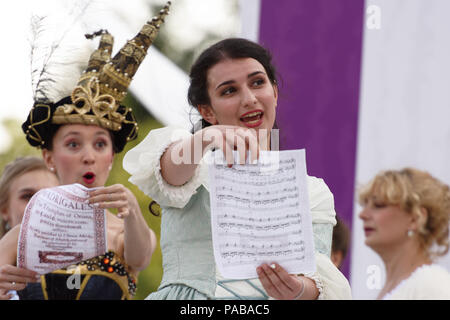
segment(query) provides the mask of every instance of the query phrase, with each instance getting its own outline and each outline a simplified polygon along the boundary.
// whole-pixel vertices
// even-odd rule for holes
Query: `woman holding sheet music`
[[[151,294],[147,299],[266,299],[270,297],[277,299],[351,299],[348,281],[333,264],[330,259],[332,231],[335,220],[333,196],[322,179],[308,177],[309,200],[311,209],[315,244],[317,272],[310,274],[290,275],[278,264],[262,265],[257,268],[259,278],[243,280],[225,280],[216,269],[211,238],[210,206],[208,189],[207,166],[202,159],[206,152],[212,149],[222,149],[229,167],[233,164],[233,150],[237,149],[240,155],[240,163],[245,163],[248,151],[249,161],[257,160],[260,150],[270,150],[270,130],[274,127],[278,95],[278,88],[275,71],[268,51],[257,44],[243,39],[226,39],[215,44],[202,53],[192,67],[190,75],[191,82],[188,94],[189,102],[201,113],[202,119],[194,134],[172,127],[152,130],[143,142],[126,154],[122,165],[133,176],[129,179],[162,206],[161,239],[164,274],[158,291]]]
[[[88,203],[100,208],[117,210],[117,216],[107,209],[106,218],[106,240],[108,253],[77,263],[70,273],[66,267],[41,276],[40,283],[29,283],[24,290],[18,292],[20,299],[131,299],[135,294],[137,273],[148,266],[156,245],[156,237],[145,221],[136,198],[129,189],[120,184],[104,187],[114,160],[114,154],[122,151],[127,142],[136,138],[138,127],[131,109],[121,105],[121,100],[125,97],[127,88],[144,57],[168,11],[167,5],[159,15],[145,25],[134,39],[129,41],[112,59],[113,37],[106,31],[102,30],[86,37],[101,36],[98,48],[92,52],[86,39],[77,39],[70,45],[65,41],[72,36],[81,37],[83,32],[71,25],[62,32],[64,39],[58,45],[46,46],[62,52],[51,52],[41,69],[33,70],[33,75],[39,75],[38,79],[34,79],[35,103],[22,127],[28,141],[33,146],[41,148],[44,160],[48,168],[58,176],[61,185],[78,183],[90,189]],[[6,264],[15,265],[17,257],[17,244],[20,226],[16,226],[0,241],[0,266]],[[77,275],[80,277],[78,283],[70,280]],[[47,19],[36,19],[37,23],[43,23]],[[91,54],[89,60],[85,53]]]

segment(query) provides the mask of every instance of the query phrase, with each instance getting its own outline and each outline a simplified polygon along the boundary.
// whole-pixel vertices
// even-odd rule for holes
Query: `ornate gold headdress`
[[[147,52],[157,35],[160,27],[168,13],[171,2],[169,0],[158,15],[144,25],[136,36],[125,44],[115,56],[111,58],[114,39],[105,29],[85,37],[90,38],[101,36],[99,46],[91,55],[86,69],[82,74],[71,94],[69,99],[67,97],[47,108],[43,108],[47,114],[42,120],[33,119],[33,109],[23,127],[29,142],[33,145],[44,145],[43,135],[39,133],[37,126],[50,120],[52,124],[78,124],[97,125],[114,132],[116,135],[127,127],[126,137],[121,137],[124,143],[135,138],[137,134],[138,126],[131,109],[120,105],[135,74],[146,55]],[[35,104],[34,109],[48,105],[41,102]]]

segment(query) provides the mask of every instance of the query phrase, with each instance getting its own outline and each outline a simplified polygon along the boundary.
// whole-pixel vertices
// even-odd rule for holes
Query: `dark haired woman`
[[[131,40],[111,59],[113,37],[105,31],[94,34],[101,36],[99,47],[91,55],[85,71],[81,74],[69,74],[60,68],[55,69],[63,73],[57,78],[54,72],[40,72],[49,78],[39,81],[34,105],[22,127],[30,144],[42,149],[43,157],[48,168],[56,174],[61,185],[78,183],[90,189],[88,202],[100,208],[117,210],[117,216],[106,209],[106,233],[107,253],[79,263],[76,266],[80,276],[79,286],[68,286],[72,272],[65,268],[40,276],[40,283],[28,283],[25,289],[18,292],[20,299],[96,300],[101,299],[131,299],[135,295],[137,274],[141,270],[147,267],[156,247],[156,237],[145,221],[136,198],[129,189],[120,184],[104,187],[112,167],[115,153],[122,151],[126,143],[137,136],[137,125],[131,109],[120,104],[125,95],[127,89],[147,50],[156,36],[159,27],[168,11],[166,6],[156,18],[146,24],[135,38]],[[20,225],[10,231],[0,242],[0,265],[15,265],[17,257],[17,245]],[[64,87],[55,78],[70,81],[74,76],[75,80],[72,86],[65,85],[73,91],[56,90]],[[64,65],[73,66],[67,59],[70,52],[66,52]],[[10,280],[16,285],[15,280]]]
[[[330,261],[331,236],[335,218],[333,196],[322,179],[307,177],[315,240],[317,272],[313,274],[289,275],[278,263],[271,267],[265,264],[257,268],[259,278],[254,279],[225,281],[215,267],[211,233],[207,167],[201,157],[212,148],[222,149],[229,164],[233,162],[231,151],[239,144],[246,146],[241,158],[249,151],[252,159],[258,158],[258,150],[270,149],[270,131],[274,126],[278,94],[278,87],[269,52],[257,44],[243,39],[226,39],[210,47],[201,54],[192,67],[190,75],[191,81],[188,96],[190,102],[202,116],[202,128],[193,134],[171,127],[151,131],[144,141],[126,154],[123,164],[125,169],[132,174],[130,180],[162,206],[161,239],[164,274],[158,291],[150,295],[148,299],[266,299],[270,297],[278,299],[347,299],[351,297],[349,283]],[[179,156],[191,157],[190,161],[179,161]]]

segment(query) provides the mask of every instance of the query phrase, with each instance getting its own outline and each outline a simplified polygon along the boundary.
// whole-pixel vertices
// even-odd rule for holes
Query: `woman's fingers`
[[[302,289],[302,285],[295,276],[291,275],[283,268],[279,264],[274,263],[269,267],[266,263],[257,268],[257,272],[261,282],[264,288],[265,288],[269,295],[277,299],[293,299],[298,293]]]
[[[226,162],[229,167],[236,162],[234,159],[233,150],[236,150],[239,156],[237,163],[242,164],[242,165],[248,162],[247,159],[249,153],[251,163],[259,158],[259,146],[255,130],[239,127],[228,127],[224,130],[221,130],[222,143],[218,147],[223,151],[225,158]]]
[[[112,186],[101,188],[91,191],[90,190],[88,202],[89,203],[96,207],[104,209],[118,209],[117,217],[121,218],[125,218],[130,215],[133,206],[137,206],[137,201],[134,197],[131,192],[127,192],[128,190],[122,184],[117,184]]]
[[[28,283],[13,282],[9,284],[9,288],[7,289],[12,290],[19,291],[25,289],[25,288],[27,284]]]
[[[4,265],[0,267],[0,281],[21,281],[22,278],[25,281],[32,282],[36,282],[39,276],[37,272],[22,268],[17,267],[12,265]]]
[[[13,295],[8,293],[9,290],[4,289],[0,289],[0,300],[10,300],[13,296]]]
[[[250,159],[250,163],[252,164],[259,159],[259,154],[260,146],[258,140],[254,131],[251,132],[253,133],[249,138],[249,143]]]
[[[281,298],[281,293],[274,283],[272,281],[268,272],[267,268],[264,268],[264,264],[263,266],[257,267],[257,273],[260,281],[269,296],[279,299]]]
[[[223,146],[222,150],[224,154],[226,162],[226,163],[230,168],[234,163],[234,157],[233,153],[234,147],[234,141],[228,140],[225,138],[223,142]],[[234,140],[234,136],[233,139]]]
[[[26,286],[27,283],[32,282],[37,282],[39,277],[37,273],[33,271],[21,268],[16,267],[11,265],[4,265],[0,267],[0,288],[7,290],[23,290]]]
[[[259,158],[259,148],[260,148],[255,129],[248,129],[240,128],[237,133],[242,137],[246,144],[246,155],[248,150],[250,158],[248,163],[252,163]],[[247,158],[246,160],[245,164],[246,162],[247,164]]]
[[[105,204],[107,208],[117,208],[124,205],[127,200],[127,196],[125,190],[115,185],[114,186],[106,187],[94,190],[89,192],[88,203],[97,206],[94,204],[103,205],[100,207],[105,208]]]
[[[273,270],[273,272],[279,279],[281,283],[293,293],[297,291],[299,286],[299,282],[295,280],[295,276],[290,275],[285,269],[278,264],[273,262],[271,270]]]

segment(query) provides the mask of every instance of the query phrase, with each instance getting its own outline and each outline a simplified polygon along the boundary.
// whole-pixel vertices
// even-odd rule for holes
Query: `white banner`
[[[409,166],[427,171],[445,183],[450,184],[450,71],[450,42],[448,41],[450,1],[446,0],[368,0],[366,4],[364,35],[357,156],[356,187],[366,183],[380,171],[387,169],[398,169]],[[372,299],[376,297],[384,282],[384,265],[377,255],[364,244],[364,234],[361,220],[357,217],[361,209],[355,202],[352,235],[351,283],[354,299]],[[450,271],[450,256],[447,255],[440,263]]]

